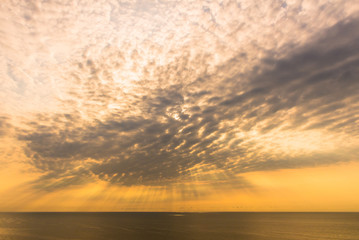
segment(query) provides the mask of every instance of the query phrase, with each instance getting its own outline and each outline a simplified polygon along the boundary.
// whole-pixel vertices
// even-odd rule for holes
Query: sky
[[[0,211],[295,211],[359,211],[359,76],[359,2],[355,0],[228,0],[224,1],[100,0],[68,1],[64,0],[30,1],[4,0],[0,6]]]

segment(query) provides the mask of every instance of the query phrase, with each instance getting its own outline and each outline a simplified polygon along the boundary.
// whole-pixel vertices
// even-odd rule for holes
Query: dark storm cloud
[[[243,60],[242,53],[221,66],[212,74],[204,72],[190,83],[185,83],[182,78],[189,69],[180,62],[178,67],[171,70],[157,70],[157,76],[172,78],[176,76],[173,84],[166,84],[148,88],[146,81],[138,82],[136,91],[123,94],[125,103],[129,110],[114,110],[104,118],[97,118],[90,122],[83,122],[77,113],[65,115],[49,115],[39,119],[39,123],[31,123],[31,131],[24,131],[19,138],[27,143],[28,152],[34,166],[48,174],[44,178],[57,181],[48,189],[81,182],[88,176],[96,176],[109,182],[127,185],[165,185],[191,173],[190,169],[195,166],[205,164],[214,166],[230,175],[242,172],[304,167],[349,160],[358,153],[357,148],[342,149],[343,155],[331,152],[321,153],[302,153],[296,156],[277,155],[266,152],[258,139],[250,138],[249,132],[256,129],[261,135],[281,130],[306,131],[313,129],[346,134],[354,138],[358,136],[359,96],[359,23],[358,19],[347,19],[322,32],[308,44],[295,48],[285,57],[277,58],[275,53],[269,53],[252,71],[244,73],[236,70]],[[91,100],[105,88],[104,95],[106,99],[114,99],[112,95],[115,91],[100,85],[98,78],[92,77],[93,85],[87,85],[89,95],[85,99]],[[94,68],[95,64],[92,60],[88,67]],[[91,73],[95,75],[99,73],[100,69]]]

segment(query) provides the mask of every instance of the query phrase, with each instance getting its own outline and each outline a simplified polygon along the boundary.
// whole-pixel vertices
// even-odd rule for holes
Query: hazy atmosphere
[[[0,187],[0,211],[359,211],[359,2],[355,0],[305,0],[171,1],[149,0],[127,1],[104,0],[100,1],[26,1],[4,0],[0,6]]]

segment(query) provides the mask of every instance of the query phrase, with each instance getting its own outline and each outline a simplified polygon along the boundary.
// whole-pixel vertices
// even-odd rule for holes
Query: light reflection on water
[[[78,213],[0,213],[0,240],[19,240],[52,239],[57,240],[62,239],[85,240],[120,239],[132,240],[145,239],[179,239],[184,240],[191,239],[196,240],[221,239],[262,240],[328,240],[332,239],[349,240],[359,240],[359,213],[353,213],[201,213]]]

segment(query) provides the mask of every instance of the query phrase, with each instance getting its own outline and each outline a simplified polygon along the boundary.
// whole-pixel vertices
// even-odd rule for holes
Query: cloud
[[[280,56],[275,52],[269,52],[252,70],[243,72],[240,67],[245,56],[241,53],[218,66],[210,73],[205,69],[207,57],[199,58],[187,57],[179,58],[164,66],[150,64],[143,67],[150,73],[149,79],[141,78],[128,83],[116,82],[112,70],[123,61],[115,53],[118,49],[110,49],[101,59],[85,59],[80,64],[74,79],[77,83],[63,101],[63,106],[71,110],[64,114],[43,114],[29,124],[30,128],[19,135],[19,139],[26,142],[31,163],[46,174],[39,182],[44,183],[46,179],[52,180],[49,189],[80,183],[92,178],[98,178],[114,184],[131,185],[168,185],[194,175],[191,169],[197,166],[211,166],[226,175],[236,175],[244,172],[306,167],[352,160],[358,153],[358,89],[359,34],[355,30],[359,25],[359,20],[350,18],[318,33],[306,44],[292,49],[287,55]],[[102,63],[102,58],[113,58],[110,66]],[[350,143],[341,142],[345,138],[350,139]]]
[[[2,116],[0,116],[0,137],[1,137],[5,136],[8,132],[8,131],[11,126],[11,123],[10,125],[8,117]]]
[[[12,117],[7,120],[0,119],[0,136],[5,134],[10,120],[17,139],[13,144],[26,153],[28,164],[44,174],[35,184],[40,188],[51,190],[102,179],[110,184],[168,186],[182,181],[200,181],[212,184],[223,182],[241,187],[251,184],[237,176],[244,172],[294,168],[354,160],[358,150],[358,50],[358,5],[355,0],[343,0],[332,2],[304,1],[225,1],[221,2],[185,1],[158,2],[150,1],[72,1],[53,2],[49,1],[8,2],[0,7],[2,21],[0,47],[2,54],[0,58],[0,97],[7,100],[0,110],[0,114]]]

